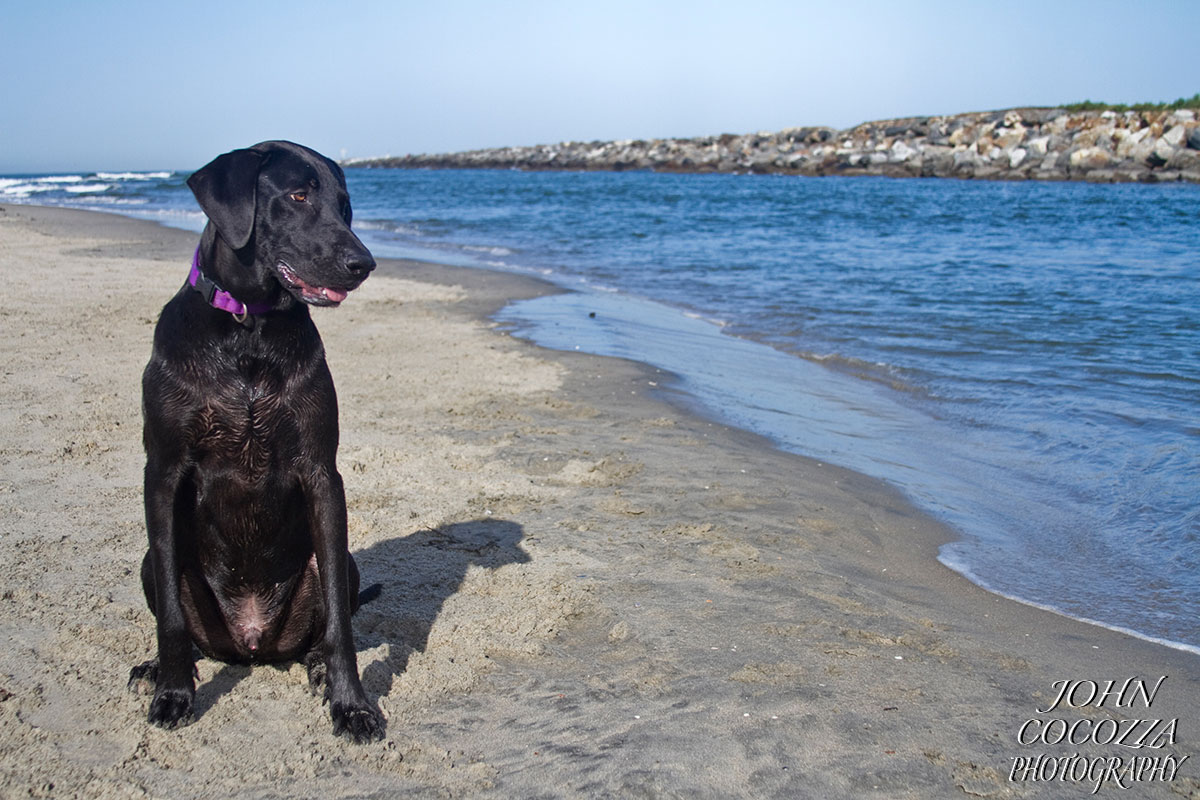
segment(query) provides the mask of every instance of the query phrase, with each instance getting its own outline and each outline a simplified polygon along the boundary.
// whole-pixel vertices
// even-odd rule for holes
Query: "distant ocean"
[[[538,275],[576,291],[513,304],[499,315],[516,333],[548,346],[624,356],[670,370],[695,410],[773,438],[780,447],[884,479],[962,535],[939,554],[943,562],[996,593],[1200,652],[1200,186],[697,175],[350,169],[356,228],[376,253]],[[2,177],[0,200],[107,210],[199,231],[204,220],[177,172]]]

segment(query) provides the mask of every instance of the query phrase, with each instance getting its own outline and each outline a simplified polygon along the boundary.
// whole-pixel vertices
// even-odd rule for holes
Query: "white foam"
[[[507,248],[500,246],[486,246],[464,245],[462,249],[472,252],[479,252],[500,257],[513,255],[513,251]]]
[[[147,180],[166,179],[171,177],[172,172],[125,172],[119,173],[97,172],[94,177],[101,180]]]
[[[148,205],[150,201],[146,198],[132,198],[112,196],[99,196],[92,198],[88,198],[89,202],[96,204],[100,204],[116,206],[135,206]]]
[[[96,193],[105,191],[109,189],[112,184],[83,184],[79,185],[72,185],[64,187],[65,191],[75,194],[92,193]]]
[[[415,226],[405,224],[390,220],[362,219],[355,219],[352,224],[352,228],[362,230],[374,230],[413,236],[419,235],[421,231]]]
[[[16,197],[27,197],[31,194],[40,192],[61,191],[76,192],[97,191],[99,190],[84,188],[93,184],[85,184],[83,176],[79,175],[49,175],[47,176],[33,176],[17,178],[0,178],[0,190],[4,195]],[[107,188],[106,184],[101,188]]]
[[[722,329],[728,326],[730,322],[717,318],[705,316],[695,312],[685,310],[680,312],[686,317],[708,323]]]
[[[39,192],[56,191],[58,187],[51,185],[46,185],[22,181],[6,186],[0,187],[0,189],[6,196],[21,197],[27,197],[31,194]]]
[[[63,183],[80,183],[85,179],[80,175],[63,175],[61,176],[46,176],[29,179],[37,182],[54,184]]]

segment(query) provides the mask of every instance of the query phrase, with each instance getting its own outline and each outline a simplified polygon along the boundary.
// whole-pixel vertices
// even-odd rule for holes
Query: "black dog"
[[[359,575],[347,543],[347,514],[342,481],[335,464],[338,435],[336,397],[321,341],[306,306],[335,306],[375,268],[375,260],[350,229],[351,209],[343,173],[335,163],[300,145],[277,141],[221,155],[187,180],[207,218],[189,280],[162,310],[143,384],[146,519],[150,547],[140,572],[147,601],[156,618],[158,657],[131,670],[130,685],[154,684],[148,720],[167,729],[191,722],[195,695],[193,643],[208,657],[238,663],[304,659],[313,693],[324,687],[335,731],[361,743],[383,736],[383,718],[366,697],[359,678],[350,620],[358,605]]]

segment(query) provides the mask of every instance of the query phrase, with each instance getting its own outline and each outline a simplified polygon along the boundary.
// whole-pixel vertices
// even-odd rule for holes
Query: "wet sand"
[[[158,311],[185,278],[196,235],[111,215],[0,205],[3,382],[0,386],[0,629],[0,796],[7,797],[602,797],[1085,797],[1113,763],[1099,796],[1200,797],[1200,658],[1012,602],[983,591],[936,561],[937,546],[953,535],[886,487],[863,476],[775,450],[757,437],[688,415],[670,403],[672,378],[637,363],[536,349],[487,320],[506,301],[555,289],[523,277],[391,260],[339,309],[314,311],[338,388],[351,546],[367,583],[383,583],[383,594],[354,618],[365,689],[389,717],[386,741],[362,747],[337,740],[299,665],[235,666],[200,660],[196,723],[173,732],[146,724],[147,698],[125,692],[128,668],[154,654],[153,623],[136,575],[145,547],[141,494],[140,381]],[[1097,704],[1051,710],[1059,681],[1159,681],[1150,707],[1130,689]],[[1088,777],[1044,780],[1048,761],[1013,778],[1014,759],[1072,757],[1060,767]],[[1106,739],[1116,720],[1146,720],[1123,744]],[[1053,743],[1053,719],[1096,741]],[[1136,758],[1160,760],[1140,774],[1114,772]]]

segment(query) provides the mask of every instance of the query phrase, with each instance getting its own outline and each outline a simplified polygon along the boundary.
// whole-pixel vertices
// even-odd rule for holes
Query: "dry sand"
[[[339,464],[347,486],[351,545],[367,583],[382,582],[383,594],[354,618],[365,689],[389,717],[386,741],[358,747],[333,738],[326,709],[307,693],[304,670],[298,665],[243,667],[201,660],[195,724],[167,732],[146,724],[147,698],[125,692],[127,671],[154,651],[153,627],[136,574],[146,544],[142,519],[139,384],[158,310],[183,281],[196,236],[146,223],[87,212],[0,206],[1,347],[0,530],[0,794],[4,797],[204,798],[513,797],[1085,797],[1092,780],[1010,781],[1014,757],[1082,755],[1088,758],[1185,758],[1173,780],[1105,783],[1099,796],[1200,798],[1199,658],[1008,601],[982,591],[935,561],[936,546],[949,534],[889,490],[865,477],[773,450],[763,440],[686,415],[665,401],[668,377],[631,362],[544,351],[506,335],[486,318],[507,299],[552,289],[514,276],[388,261],[342,308],[316,313],[339,392],[343,435]],[[1180,719],[1163,747],[1021,743],[1017,735],[1027,720]],[[1062,709],[1046,714],[1058,681],[1165,677],[1151,707]]]

